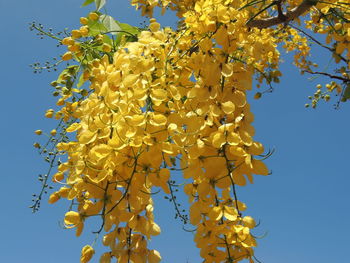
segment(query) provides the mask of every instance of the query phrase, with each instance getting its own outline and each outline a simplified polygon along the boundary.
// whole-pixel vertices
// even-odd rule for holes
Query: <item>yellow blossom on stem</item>
[[[82,263],[86,263],[90,261],[93,256],[95,252],[93,248],[89,245],[87,245],[82,248],[80,262]]]
[[[66,53],[62,55],[62,60],[67,61],[72,59],[73,57],[72,53],[70,51],[66,52]]]
[[[132,0],[131,4],[147,16],[152,17],[154,8],[173,9],[181,21],[177,29],[163,28],[154,18],[150,18],[148,28],[128,30],[128,26],[112,20],[96,11],[80,19],[82,27],[71,31],[71,35],[60,41],[69,51],[62,56],[63,61],[73,60],[77,64],[68,66],[53,84],[59,110],[48,110],[44,115],[49,118],[54,117],[62,122],[61,128],[50,132],[51,136],[65,137],[56,144],[57,155],[63,155],[52,181],[64,185],[50,196],[49,202],[54,203],[61,198],[71,200],[76,210],[67,212],[63,220],[67,228],[76,228],[76,236],[81,235],[85,221],[94,216],[102,219],[97,233],[103,234],[102,242],[108,249],[99,262],[142,263],[157,263],[161,261],[160,252],[147,248],[147,240],[161,233],[159,225],[155,222],[153,196],[159,191],[167,194],[177,209],[177,216],[183,218],[178,208],[174,188],[179,186],[174,182],[175,170],[180,170],[187,181],[184,189],[189,201],[189,222],[195,227],[194,240],[204,262],[238,262],[246,259],[252,262],[256,242],[253,234],[256,223],[252,217],[246,215],[246,205],[238,199],[236,189],[253,183],[255,175],[269,175],[269,170],[264,163],[264,146],[255,140],[254,115],[251,111],[249,94],[253,88],[253,80],[257,79],[259,90],[253,97],[257,100],[268,91],[262,88],[279,82],[280,47],[294,52],[294,64],[305,72],[316,66],[308,61],[310,53],[310,40],[290,23],[283,23],[262,28],[258,26],[277,20],[267,18],[277,12],[278,2],[265,10],[262,1],[204,0]],[[338,18],[325,27],[317,10],[325,14],[337,7],[331,3],[317,3],[304,14],[310,14],[310,18],[303,16],[306,26],[322,34],[336,62],[348,64],[340,72],[341,78],[348,79],[350,28]],[[114,22],[128,32],[118,33],[116,42],[104,29],[97,33],[96,26],[107,27]],[[88,262],[95,252],[91,246],[84,246],[80,262]],[[344,93],[342,87],[335,83],[322,86],[330,92]],[[286,9],[297,7],[302,1],[285,0]],[[334,1],[338,7],[344,4],[340,1]]]
[[[88,16],[89,18],[89,19],[94,21],[98,20],[99,16],[97,13],[93,12],[91,12],[91,14],[90,12]]]
[[[40,135],[42,134],[42,130],[37,130],[36,129],[35,134]]]

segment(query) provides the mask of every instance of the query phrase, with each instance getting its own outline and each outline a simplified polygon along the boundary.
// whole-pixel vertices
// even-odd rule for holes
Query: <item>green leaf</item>
[[[79,68],[79,66],[77,65],[71,65],[67,67],[68,72],[73,75],[76,74],[76,73]]]
[[[120,45],[122,37],[124,34],[125,33],[120,33],[120,35],[119,33],[114,41],[114,46],[117,47]]]
[[[115,41],[115,45],[118,46],[120,43],[123,35],[127,36],[126,37],[126,42],[136,41],[137,39],[137,37],[141,31],[141,29],[137,27],[132,26],[128,24],[119,22],[120,21],[116,21],[121,29],[122,32],[121,33],[117,35],[117,37]]]
[[[95,0],[96,10],[98,11],[106,4],[106,0]]]
[[[95,36],[99,34],[107,32],[107,30],[106,28],[101,22],[97,21],[90,21],[88,22],[89,32],[89,36]]]
[[[350,99],[350,86],[347,86],[343,94],[343,98],[347,100]]]
[[[89,5],[95,1],[93,0],[86,0],[82,5],[83,7]]]
[[[109,32],[114,35],[118,34],[121,29],[121,27],[119,25],[111,16],[107,15],[101,15],[100,18],[100,20],[105,27],[106,27],[108,33]]]
[[[64,75],[65,75],[69,72],[68,71],[67,69],[64,69],[60,74],[58,77],[57,82],[60,83],[64,80],[63,79]]]
[[[75,75],[77,71],[79,66],[77,65],[73,65],[69,66],[62,71],[59,76],[57,80],[58,83],[63,83],[61,82],[67,79],[67,76],[71,76]]]
[[[62,84],[66,79],[69,74],[69,69],[67,68],[63,70],[60,74],[57,80],[58,83]]]
[[[123,31],[128,32],[128,33],[136,36],[140,33],[140,29],[138,28],[125,23],[121,23],[117,21],[117,22],[119,26]]]
[[[113,46],[113,42],[111,38],[107,35],[104,35],[103,38],[103,42],[108,44],[112,46]]]
[[[79,80],[76,86],[79,88],[83,85],[85,81],[84,78],[84,74],[82,73],[79,78]]]

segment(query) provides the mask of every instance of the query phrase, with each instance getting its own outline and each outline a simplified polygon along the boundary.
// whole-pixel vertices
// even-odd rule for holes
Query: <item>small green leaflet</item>
[[[107,15],[101,15],[100,18],[100,20],[105,27],[106,27],[107,31],[108,32],[115,35],[119,33],[120,32],[121,28],[118,24],[111,16]]]
[[[84,78],[84,74],[82,73],[81,72],[78,83],[77,84],[77,88],[79,88],[83,85],[85,81]]]
[[[108,44],[112,46],[114,45],[112,40],[108,35],[104,35],[103,38],[103,42]]]
[[[106,4],[106,0],[95,0],[96,10],[98,11]]]
[[[347,100],[350,99],[350,86],[347,86],[343,94],[343,98]]]
[[[74,75],[76,74],[79,67],[78,65],[72,65],[70,66],[69,66],[62,71],[59,76],[57,80],[58,83],[61,83],[64,79],[66,75]]]
[[[129,24],[117,22],[120,28],[124,31],[128,32],[128,33],[136,36],[140,33],[140,29],[136,27],[129,25]]]
[[[88,22],[89,32],[89,36],[95,36],[99,34],[104,33],[107,31],[106,27],[99,21],[90,21]]]
[[[89,5],[95,1],[93,0],[86,0],[83,4],[82,6],[84,7],[85,6]]]
[[[118,21],[116,21],[121,29],[121,33],[117,35],[117,37],[115,41],[116,45],[119,45],[121,41],[122,36],[125,35],[127,38],[127,42],[137,40],[137,35],[142,31],[138,28],[125,23],[122,23]]]
[[[98,11],[106,4],[106,0],[86,0],[82,5],[83,7],[91,4],[94,2],[95,2],[96,8],[97,12]]]

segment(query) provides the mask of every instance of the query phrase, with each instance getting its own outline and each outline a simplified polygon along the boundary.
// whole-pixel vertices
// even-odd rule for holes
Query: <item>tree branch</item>
[[[293,28],[298,31],[305,35],[310,39],[320,46],[328,50],[333,53],[335,52],[335,48],[331,48],[327,46],[322,44],[322,43],[312,36],[303,30],[295,26],[291,25],[288,25],[292,28]],[[337,54],[343,62],[348,63],[349,61],[349,60],[339,54]]]
[[[276,1],[276,3],[278,7],[278,16],[264,19],[254,19],[250,21],[247,22],[247,26],[251,28],[254,27],[261,29],[266,28],[291,21],[297,18],[310,9],[310,8],[318,3],[318,0],[304,0],[300,5],[294,8],[286,13],[285,14],[281,13],[281,1]]]
[[[304,72],[306,72],[310,74],[317,75],[322,75],[330,77],[332,79],[337,79],[342,81],[346,83],[350,82],[350,79],[348,78],[343,77],[335,75],[330,74],[326,72],[320,72],[316,71],[304,70]]]

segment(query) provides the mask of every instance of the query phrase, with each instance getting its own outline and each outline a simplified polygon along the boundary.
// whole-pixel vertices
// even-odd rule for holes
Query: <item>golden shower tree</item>
[[[318,85],[311,103],[314,108],[320,99],[345,101],[350,98],[349,78],[350,0],[274,0],[132,0],[131,4],[149,19],[149,26],[141,28],[121,23],[101,11],[106,1],[86,0],[83,5],[96,3],[96,11],[80,19],[82,26],[62,38],[33,23],[32,28],[38,30],[40,34],[55,38],[68,49],[59,62],[71,61],[54,82],[58,110],[49,109],[45,116],[59,120],[58,128],[51,131],[49,141],[45,145],[35,144],[50,165],[50,172],[57,165],[57,171],[51,179],[63,187],[50,195],[49,202],[54,203],[60,199],[72,200],[64,219],[65,228],[75,228],[77,237],[82,233],[85,221],[92,217],[99,217],[101,222],[96,233],[103,235],[102,242],[110,251],[100,256],[100,262],[137,263],[156,263],[161,261],[160,252],[147,248],[147,241],[162,231],[154,219],[153,193],[156,189],[170,195],[178,216],[185,222],[189,221],[195,228],[194,242],[200,250],[200,255],[205,263],[238,262],[245,259],[255,262],[254,249],[257,244],[252,232],[256,224],[253,218],[245,213],[246,205],[237,197],[236,188],[253,182],[253,175],[268,175],[269,171],[263,161],[270,154],[264,152],[263,145],[253,139],[255,131],[252,123],[254,119],[246,95],[253,87],[253,78],[257,85],[256,99],[272,89],[272,85],[279,82],[280,49],[294,52],[294,63],[303,74],[322,75],[330,79],[325,87]],[[183,190],[187,195],[190,206],[188,219],[178,207],[174,195],[174,171],[180,171],[186,180]],[[310,60],[311,44],[321,47],[335,60],[334,66],[328,71],[317,70],[317,64]],[[163,28],[152,15],[155,8],[161,9],[163,13],[176,12],[178,19],[177,28]],[[48,185],[49,173],[41,178],[43,186],[32,207],[36,212]],[[87,245],[82,249],[81,262],[88,262],[95,253],[93,246]],[[37,130],[39,136],[43,131]]]

